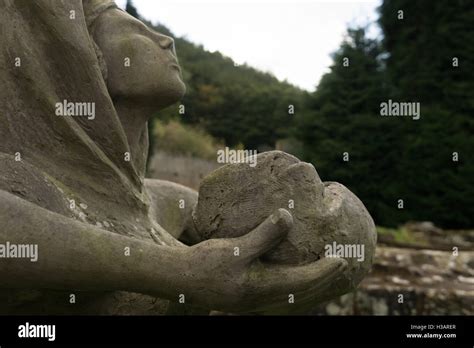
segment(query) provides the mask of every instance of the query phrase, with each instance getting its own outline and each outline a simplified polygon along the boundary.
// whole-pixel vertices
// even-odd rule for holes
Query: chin
[[[181,79],[181,78],[177,77],[174,81],[167,86],[169,99],[171,100],[171,104],[175,103],[183,98],[186,92],[186,87],[184,83]]]
[[[165,84],[161,83],[159,85],[155,84],[144,86],[138,91],[124,88],[125,90],[115,91],[115,93],[111,93],[109,88],[109,93],[114,96],[113,100],[122,99],[127,100],[138,105],[147,105],[148,107],[152,107],[158,110],[165,108],[174,104],[182,99],[186,92],[186,87],[183,81],[180,78],[177,77],[167,80]]]
[[[179,92],[179,96],[177,101],[181,100],[184,96],[186,93],[186,86],[184,82],[179,78],[179,83],[178,81],[179,88],[178,86]]]
[[[154,93],[153,96],[150,96],[150,100],[153,100],[158,108],[164,108],[176,103],[182,99],[186,92],[186,87],[181,79],[177,78],[171,84],[169,81],[166,85],[166,89],[156,90],[159,93]]]

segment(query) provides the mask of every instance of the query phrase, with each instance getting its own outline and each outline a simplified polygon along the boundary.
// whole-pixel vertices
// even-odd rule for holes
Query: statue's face
[[[180,68],[176,56],[173,39],[167,36],[158,33],[150,29],[144,24],[120,9],[112,8],[102,13],[94,24],[94,39],[102,52],[107,66],[108,74],[107,82],[109,93],[113,99],[124,99],[129,100],[133,103],[138,103],[160,108],[170,105],[179,100],[184,95],[185,86],[182,81]]]

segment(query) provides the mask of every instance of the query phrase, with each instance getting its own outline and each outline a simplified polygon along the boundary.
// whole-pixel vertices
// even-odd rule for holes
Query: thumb
[[[272,249],[280,243],[286,236],[293,224],[293,219],[291,214],[286,210],[280,208],[253,230],[247,234],[239,238],[241,245],[241,254],[253,260],[254,259]]]

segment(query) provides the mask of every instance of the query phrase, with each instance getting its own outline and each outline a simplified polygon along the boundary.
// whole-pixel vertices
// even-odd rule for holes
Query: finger
[[[290,213],[284,209],[279,209],[257,227],[249,233],[236,239],[240,244],[240,254],[249,260],[252,260],[270,250],[280,243],[285,238],[293,223],[293,219]]]
[[[341,258],[325,258],[306,265],[293,267],[289,266],[271,266],[255,265],[253,270],[249,271],[248,285],[251,290],[250,292],[259,297],[259,303],[255,303],[256,308],[264,309],[270,311],[282,310],[284,312],[286,307],[289,312],[293,307],[288,301],[290,295],[294,295],[295,300],[300,304],[310,302],[314,303],[322,299],[326,299],[331,294],[334,289],[335,281],[342,276],[347,268],[347,261]]]
[[[297,266],[279,266],[273,265],[263,266],[264,270],[260,269],[257,273],[249,276],[249,281],[252,287],[258,288],[265,292],[269,292],[284,293],[290,290],[297,291],[304,290],[314,285],[323,285],[336,279],[340,274],[346,270],[347,266],[347,261],[341,258],[325,258],[308,264]]]
[[[268,299],[265,304],[262,304],[260,311],[269,314],[277,314],[306,313],[318,304],[331,298],[339,291],[337,280],[343,275],[347,268],[347,262],[343,259],[334,258],[332,259],[323,259],[312,264],[300,267],[296,270],[292,271],[288,269],[279,271],[274,275],[288,281],[280,282],[275,278],[269,282],[267,289],[264,293],[268,291],[264,298]],[[291,277],[289,272],[296,274]],[[291,295],[292,302],[289,301]]]

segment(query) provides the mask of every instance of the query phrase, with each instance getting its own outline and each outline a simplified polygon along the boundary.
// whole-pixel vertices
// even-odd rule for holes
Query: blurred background
[[[467,0],[403,0],[322,2],[318,1],[186,1],[118,0],[119,6],[164,34],[173,36],[188,92],[182,101],[157,114],[149,123],[150,141],[148,176],[177,182],[196,189],[204,176],[219,166],[216,162],[217,150],[225,147],[263,151],[275,149],[286,151],[314,165],[323,181],[337,181],[343,183],[363,201],[378,226],[378,248],[374,269],[357,291],[314,309],[314,314],[474,314],[474,2]],[[420,103],[420,120],[409,117],[381,117],[379,104],[390,100]]]

